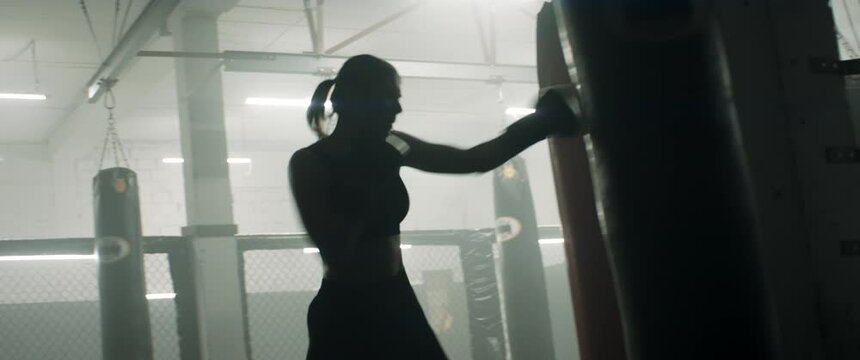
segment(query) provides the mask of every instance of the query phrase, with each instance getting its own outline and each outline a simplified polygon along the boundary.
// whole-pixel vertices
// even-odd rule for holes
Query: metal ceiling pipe
[[[722,43],[707,0],[620,0],[614,1],[554,0],[569,63],[574,63],[581,86],[583,111],[591,126],[596,194],[604,214],[602,223],[617,289],[629,359],[770,359],[773,351],[764,286],[757,251],[757,231],[744,162],[740,149],[728,79],[724,67]]]

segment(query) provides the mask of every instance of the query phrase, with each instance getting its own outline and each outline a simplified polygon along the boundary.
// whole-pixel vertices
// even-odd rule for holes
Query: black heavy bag
[[[696,359],[769,359],[773,355],[764,286],[757,251],[756,227],[735,121],[722,43],[711,0],[555,0],[555,6],[576,66],[584,113],[588,120],[595,158],[593,167],[598,201],[602,204],[609,254],[617,287],[629,360]]]
[[[555,358],[547,294],[534,207],[524,160],[520,157],[515,157],[494,171],[494,192],[497,236],[500,242],[501,254],[501,268],[505,310],[512,360],[540,359],[551,359]]]
[[[503,360],[507,358],[506,351],[500,301],[499,290],[496,274],[493,246],[494,234],[486,232],[469,232],[460,239],[460,254],[463,277],[466,293],[472,353],[472,358],[476,360]]]
[[[93,182],[95,223],[96,251],[99,257],[99,286],[101,315],[103,360],[151,360],[153,356],[147,301],[145,295],[145,281],[143,267],[143,252],[137,177],[133,171],[126,168],[116,167],[99,171]]]
[[[599,223],[588,156],[583,136],[550,138],[549,143],[560,215],[565,242],[566,262],[575,322],[577,338],[569,341],[577,341],[581,360],[626,360],[622,326],[614,284],[608,258]],[[538,77],[541,88],[571,84],[571,73],[575,73],[575,67],[565,58],[559,32],[552,3],[546,3],[538,15],[537,40]],[[587,119],[581,118],[580,123],[588,123]]]

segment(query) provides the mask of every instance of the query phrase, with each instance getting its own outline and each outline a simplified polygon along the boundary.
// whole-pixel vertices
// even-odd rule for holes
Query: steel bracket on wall
[[[843,75],[843,76],[860,74],[860,59],[846,60],[842,61],[833,59],[821,58],[809,58],[809,68],[810,72],[818,74],[824,74]]]

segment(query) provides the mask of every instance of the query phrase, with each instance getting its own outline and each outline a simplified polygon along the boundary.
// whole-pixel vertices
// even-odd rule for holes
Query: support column
[[[227,147],[222,95],[221,65],[218,59],[178,58],[175,62],[184,172],[187,218],[188,226],[183,229],[183,235],[188,237],[190,250],[188,258],[193,279],[193,294],[197,315],[197,331],[200,359],[243,360],[248,358],[240,284],[240,271],[235,237],[236,227],[233,223],[232,202],[227,160]],[[175,50],[193,52],[219,52],[217,29],[217,12],[205,11],[206,7],[201,4],[196,7],[186,7],[178,14],[174,28]]]
[[[771,359],[773,350],[763,283],[757,251],[757,226],[752,210],[744,160],[739,149],[733,105],[723,60],[723,49],[708,0],[624,0],[618,1],[556,0],[581,85],[583,110],[591,125],[591,135],[595,156],[596,195],[604,210],[604,228],[619,299],[629,359]]]

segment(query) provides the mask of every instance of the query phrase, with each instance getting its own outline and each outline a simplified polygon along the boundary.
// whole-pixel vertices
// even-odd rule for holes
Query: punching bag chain
[[[111,84],[108,85],[104,99],[104,108],[108,111],[107,128],[102,148],[99,164],[99,169],[102,169],[109,143],[114,157],[116,167],[120,167],[120,155],[122,158],[122,162],[126,167],[130,166],[128,160],[116,128],[116,123],[113,111],[116,105],[114,94],[113,95]]]

